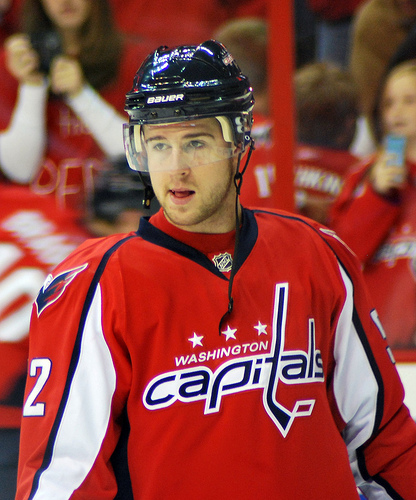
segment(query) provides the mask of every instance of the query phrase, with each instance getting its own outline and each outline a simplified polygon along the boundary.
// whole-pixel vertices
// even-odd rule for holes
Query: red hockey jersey
[[[23,393],[27,367],[29,322],[33,301],[49,272],[82,242],[91,236],[73,221],[74,217],[71,212],[57,210],[53,198],[34,195],[28,187],[0,184],[0,367],[0,428],[20,428],[23,399]]]
[[[327,211],[342,188],[344,177],[351,167],[359,160],[348,151],[324,148],[298,143],[295,148],[294,171],[295,209],[301,214],[327,224]],[[277,196],[276,185],[278,181],[278,170],[274,156],[271,130],[273,125],[271,119],[259,114],[255,114],[252,135],[256,147],[253,152],[243,180],[240,198],[243,206],[261,208],[279,208],[280,202]]]
[[[392,201],[377,194],[371,187],[365,175],[374,159],[369,157],[348,179],[341,195],[333,207],[331,225],[357,255],[364,265],[363,273],[391,346],[395,348],[416,348],[416,165],[409,164],[409,183],[399,199]]]
[[[123,492],[119,498],[162,499],[324,499],[351,500],[358,497],[355,482],[372,498],[416,498],[416,427],[402,401],[403,389],[383,338],[376,312],[370,307],[356,259],[330,230],[288,213],[244,210],[238,255],[232,255],[233,234],[217,235],[187,233],[171,226],[160,212],[149,221],[143,218],[137,233],[86,242],[50,274],[34,303],[29,364],[22,430],[17,500],[46,498],[113,499],[119,486]],[[220,320],[228,306],[227,262],[232,256],[238,260],[232,291],[235,306],[219,327]],[[127,479],[119,480],[128,423],[128,466],[133,495],[127,495]]]
[[[342,189],[344,178],[353,165],[357,163],[358,159],[347,150],[339,150],[308,145],[300,143],[296,145],[295,152],[295,169],[294,174],[295,204],[297,211],[301,214],[318,221],[324,224],[328,224],[328,216],[330,207]]]

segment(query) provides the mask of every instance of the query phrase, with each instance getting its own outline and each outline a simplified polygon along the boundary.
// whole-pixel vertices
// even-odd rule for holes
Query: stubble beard
[[[221,227],[230,217],[232,220],[232,228],[234,225],[234,206],[235,200],[234,196],[230,196],[230,192],[235,193],[232,170],[230,168],[230,175],[224,182],[221,189],[213,189],[204,196],[204,199],[200,200],[197,207],[189,209],[187,206],[183,207],[178,207],[172,211],[169,207],[163,207],[166,218],[173,224],[185,230],[200,232],[211,232],[209,233],[222,232]]]

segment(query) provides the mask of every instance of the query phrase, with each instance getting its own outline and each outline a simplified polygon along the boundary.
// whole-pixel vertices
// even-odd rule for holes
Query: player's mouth
[[[191,200],[195,193],[196,192],[192,190],[182,189],[170,189],[169,192],[171,200],[174,204],[181,205],[183,205],[187,203]]]

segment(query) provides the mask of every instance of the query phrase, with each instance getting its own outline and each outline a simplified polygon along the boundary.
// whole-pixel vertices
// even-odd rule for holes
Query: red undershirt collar
[[[170,223],[166,218],[162,209],[150,218],[150,222],[156,227],[172,237],[206,254],[216,253],[229,250],[234,247],[235,235],[235,230],[225,233],[218,233],[214,234],[206,233],[198,233],[186,231],[179,228]]]

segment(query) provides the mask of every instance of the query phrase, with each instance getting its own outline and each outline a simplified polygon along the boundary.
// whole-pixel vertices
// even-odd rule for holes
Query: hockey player
[[[140,67],[126,101],[129,122],[125,127],[125,145],[130,166],[142,172],[148,172],[162,211],[141,221],[139,231],[85,243],[55,269],[44,284],[34,304],[20,453],[17,500],[46,498],[63,499],[203,499],[325,499],[350,500],[358,497],[357,484],[368,498],[416,499],[416,427],[403,403],[403,390],[375,310],[371,307],[356,259],[333,232],[305,218],[276,210],[252,210],[240,207],[238,193],[251,146],[250,132],[253,101],[251,86],[223,45],[210,40],[199,45],[157,49]]]

